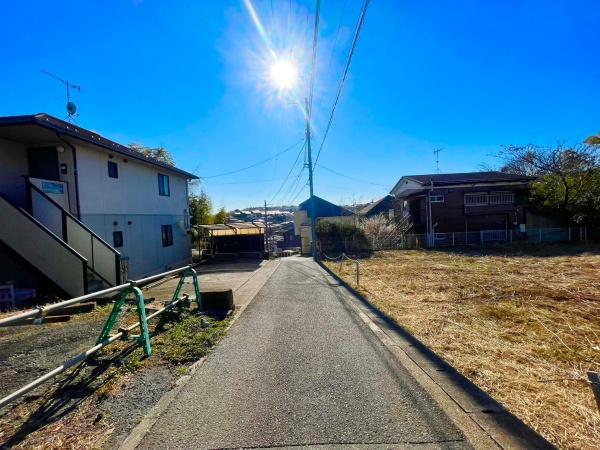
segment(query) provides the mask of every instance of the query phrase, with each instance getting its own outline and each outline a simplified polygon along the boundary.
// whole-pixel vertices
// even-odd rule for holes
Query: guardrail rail
[[[148,327],[148,321],[177,306],[190,302],[187,295],[180,297],[180,293],[187,277],[191,277],[194,286],[195,300],[198,310],[203,310],[197,272],[189,265],[138,280],[132,280],[120,285],[60,302],[44,306],[8,317],[0,320],[0,327],[12,326],[22,324],[25,319],[33,318],[33,324],[42,324],[48,313],[54,311],[95,298],[108,296],[119,293],[119,297],[114,305],[95,345],[89,349],[71,358],[51,371],[43,375],[0,400],[0,408],[14,401],[42,384],[73,366],[83,361],[103,348],[118,340],[136,340],[143,348],[146,356],[151,356],[152,352]],[[146,316],[143,291],[139,288],[153,281],[177,274],[181,276],[170,302],[150,315]],[[138,322],[127,327],[119,328],[117,333],[112,335],[110,333],[116,323],[123,306],[129,294],[134,294],[136,303]],[[141,334],[132,336],[131,332],[139,327],[141,328]]]

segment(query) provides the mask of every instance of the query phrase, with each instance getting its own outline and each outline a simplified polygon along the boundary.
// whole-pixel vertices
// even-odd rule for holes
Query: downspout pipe
[[[76,147],[62,136],[60,132],[56,131],[56,135],[58,139],[66,145],[72,150],[73,162],[73,172],[75,188],[76,208],[76,215],[77,219],[81,220],[80,207],[79,187],[78,178],[77,160],[76,151]]]

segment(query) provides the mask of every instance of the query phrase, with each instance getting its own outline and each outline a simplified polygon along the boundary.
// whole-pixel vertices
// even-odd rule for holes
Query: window
[[[446,233],[436,233],[434,234],[435,240],[445,240],[447,236],[446,237]]]
[[[168,196],[170,195],[169,182],[169,177],[166,175],[162,174],[158,174],[158,178],[159,194],[161,196]]]
[[[113,247],[117,248],[123,246],[123,232],[121,231],[114,231],[113,234]]]
[[[161,225],[162,246],[164,247],[173,245],[172,225]]]
[[[489,204],[491,205],[514,204],[514,193],[511,191],[499,191],[497,192],[491,192],[489,195]]]
[[[443,203],[444,201],[444,195],[429,195],[430,203]]]
[[[111,178],[118,178],[118,164],[112,161],[108,161],[107,163],[108,167],[108,176]]]
[[[488,205],[489,201],[487,193],[471,193],[469,194],[465,194],[464,198],[464,202],[465,206],[483,206]]]

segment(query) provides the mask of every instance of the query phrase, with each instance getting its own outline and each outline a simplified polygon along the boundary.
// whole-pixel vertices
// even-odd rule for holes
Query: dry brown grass
[[[600,370],[600,247],[585,247],[551,246],[544,249],[532,248],[502,252],[495,250],[476,253],[460,253],[436,251],[391,251],[378,253],[372,258],[361,262],[361,292],[386,314],[407,329],[479,386],[500,401],[514,413],[560,448],[577,449],[600,449],[600,415],[586,377],[586,370]],[[342,276],[354,286],[354,268],[349,264],[342,269]],[[340,264],[331,264],[330,268],[337,272]]]

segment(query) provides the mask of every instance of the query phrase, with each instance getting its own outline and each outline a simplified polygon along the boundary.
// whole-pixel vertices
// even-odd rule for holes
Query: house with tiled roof
[[[413,230],[417,233],[432,233],[441,239],[445,239],[445,233],[462,232],[472,232],[484,230],[518,230],[525,231],[526,210],[529,194],[529,185],[536,178],[520,175],[493,171],[481,172],[413,175],[402,176],[391,191],[397,202],[398,215],[410,214],[413,225]]]

